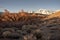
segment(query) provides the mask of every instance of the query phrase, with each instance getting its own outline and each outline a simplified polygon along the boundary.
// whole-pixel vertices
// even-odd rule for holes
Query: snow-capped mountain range
[[[53,10],[55,11],[44,9],[39,9],[35,11],[33,12],[35,13],[45,14],[49,14],[47,15],[55,13],[60,11],[60,10]],[[34,11],[30,11],[29,13],[34,13],[32,12]]]
[[[44,14],[48,14],[46,15],[52,14],[58,12],[60,12],[60,10],[54,10],[54,11],[46,9],[39,9],[35,11],[31,11],[31,10],[26,12],[31,13],[35,13]],[[5,10],[4,9],[4,11],[5,11]]]
[[[47,14],[48,14],[48,15],[53,13],[53,11],[45,9],[40,9],[34,12],[36,13]]]

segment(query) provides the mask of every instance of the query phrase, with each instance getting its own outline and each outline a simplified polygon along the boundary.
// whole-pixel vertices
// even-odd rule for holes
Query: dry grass
[[[60,12],[58,12],[54,14],[50,15],[46,15],[35,13],[30,13],[24,12],[14,13],[6,12],[0,15],[0,40],[60,40],[60,15],[59,17],[60,13]],[[46,20],[46,18],[47,18],[47,19]]]

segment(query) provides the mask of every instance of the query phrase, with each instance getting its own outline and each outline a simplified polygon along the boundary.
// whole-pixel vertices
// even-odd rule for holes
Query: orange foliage
[[[32,14],[25,12],[14,13],[10,13],[6,10],[4,11],[7,11],[3,13],[0,18],[2,18],[0,20],[2,21],[6,20],[4,21],[15,21],[26,20],[31,17],[34,18],[42,16],[40,17],[44,18],[43,15],[41,16],[42,15],[39,16],[33,13]]]

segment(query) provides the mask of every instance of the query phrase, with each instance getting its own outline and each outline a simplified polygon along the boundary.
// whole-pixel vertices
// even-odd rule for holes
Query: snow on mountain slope
[[[47,14],[49,14],[47,15],[54,13],[50,10],[44,9],[40,9],[34,12],[36,13]]]

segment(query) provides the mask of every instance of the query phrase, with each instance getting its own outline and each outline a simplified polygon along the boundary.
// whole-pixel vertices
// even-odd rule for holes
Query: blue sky
[[[1,7],[8,9],[10,11],[11,11],[15,12],[20,10],[23,9],[27,11],[30,10],[37,10],[41,8],[41,9],[45,9],[56,10],[60,9],[60,5],[58,4],[60,4],[60,0],[0,0],[0,7],[0,11],[3,11],[3,9],[1,9]]]

